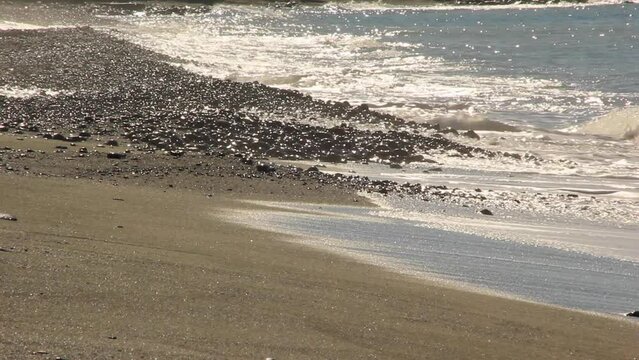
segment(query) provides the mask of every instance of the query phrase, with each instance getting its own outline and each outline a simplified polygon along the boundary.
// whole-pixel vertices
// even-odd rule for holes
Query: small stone
[[[17,221],[17,217],[16,217],[13,215],[4,213],[0,213],[0,220],[15,221]]]
[[[493,213],[490,210],[486,209],[482,209],[480,212],[481,214],[486,215],[491,215],[492,217]]]
[[[119,144],[117,140],[113,139],[110,139],[105,142],[105,145],[110,146],[118,146]]]
[[[474,131],[473,130],[469,130],[461,134],[462,136],[473,139],[478,140],[480,140],[480,136]]]
[[[256,167],[256,169],[258,172],[271,173],[276,171],[276,168],[273,166],[269,164],[259,163]]]
[[[312,166],[308,168],[304,171],[307,172],[319,172],[319,170],[316,166]]]
[[[396,163],[391,163],[390,166],[390,168],[395,169],[402,169],[402,166],[400,164]]]
[[[631,317],[639,317],[639,310],[637,310],[626,314],[626,316]]]
[[[110,159],[122,159],[126,158],[126,154],[124,153],[111,152],[107,154],[107,158]]]

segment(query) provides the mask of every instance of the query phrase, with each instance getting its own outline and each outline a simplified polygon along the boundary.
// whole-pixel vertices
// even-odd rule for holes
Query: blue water
[[[181,17],[138,14],[119,18],[131,39],[153,49],[191,61],[190,68],[214,76],[243,81],[259,81],[275,86],[298,89],[321,98],[371,104],[380,109],[415,121],[425,121],[461,110],[469,114],[480,114],[515,125],[559,129],[591,120],[610,111],[639,103],[639,4],[587,6],[518,8],[514,6],[503,8],[390,8],[379,5],[354,5],[284,8],[240,6],[216,6],[210,14]]]

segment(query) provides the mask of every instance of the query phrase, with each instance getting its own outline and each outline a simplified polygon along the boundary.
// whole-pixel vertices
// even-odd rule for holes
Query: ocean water
[[[453,6],[420,7],[387,5],[377,2],[296,7],[215,5],[206,12],[160,13],[124,3],[89,7],[89,18],[74,9],[60,9],[43,19],[0,18],[0,29],[89,24],[158,52],[175,57],[175,65],[209,76],[240,81],[257,81],[281,88],[298,90],[318,98],[360,104],[410,120],[478,131],[480,141],[449,135],[454,140],[497,151],[534,155],[537,160],[519,160],[511,157],[467,158],[451,152],[432,152],[424,155],[434,162],[406,164],[400,170],[374,164],[320,164],[324,171],[356,174],[395,181],[447,186],[445,199],[436,196],[426,199],[362,194],[379,206],[358,221],[368,224],[381,223],[428,229],[441,238],[451,239],[453,233],[485,255],[492,247],[496,257],[518,251],[531,259],[553,258],[552,264],[539,260],[527,271],[510,278],[496,276],[482,280],[471,274],[490,264],[471,261],[475,268],[433,266],[429,257],[405,255],[429,253],[429,242],[423,239],[387,246],[387,236],[414,236],[415,231],[383,233],[377,239],[316,229],[331,227],[322,222],[303,221],[305,229],[270,215],[261,219],[282,230],[310,236],[350,241],[347,249],[369,253],[383,245],[397,268],[418,270],[516,295],[589,310],[616,312],[639,307],[637,294],[621,294],[625,282],[635,286],[639,259],[639,4],[622,2],[545,5],[516,5],[489,7]],[[605,296],[606,282],[614,285],[612,299],[604,306],[595,306],[596,295],[572,302],[566,293],[546,294],[537,279],[546,267],[558,273],[553,276],[561,285],[585,272],[595,274],[584,279],[583,290],[601,284],[598,295]],[[6,96],[29,96],[43,89],[1,88],[0,93]],[[516,272],[519,258],[498,269]],[[536,285],[527,290],[512,285],[530,280]],[[589,262],[604,268],[598,272],[582,265]],[[493,216],[480,215],[481,209],[491,209]],[[480,201],[470,196],[479,192],[484,196]],[[559,291],[557,286],[547,286],[546,291]],[[299,166],[311,166],[315,162],[300,162]],[[44,89],[50,95],[57,89]]]

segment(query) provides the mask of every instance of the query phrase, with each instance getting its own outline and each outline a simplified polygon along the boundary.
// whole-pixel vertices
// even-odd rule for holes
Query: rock
[[[462,135],[462,136],[473,139],[480,140],[480,136],[474,131],[473,130],[469,130],[460,134]]]
[[[105,142],[105,145],[110,146],[118,146],[119,144],[117,140],[113,139],[110,139]]]
[[[71,134],[65,138],[65,141],[70,142],[80,142],[86,140],[78,135],[74,134]]]
[[[63,135],[59,133],[54,133],[51,137],[51,139],[55,140],[66,141],[66,137]]]
[[[78,149],[79,154],[80,153],[84,153],[82,154],[88,153],[88,149],[86,147],[82,147]]]
[[[637,310],[626,314],[626,316],[631,317],[639,317],[639,310]]]
[[[0,220],[15,221],[17,221],[17,217],[16,217],[13,215],[4,213],[0,213]]]
[[[486,209],[482,209],[480,212],[481,214],[486,215],[491,215],[492,217],[493,213],[490,210]]]
[[[403,167],[398,163],[391,163],[390,166],[390,168],[395,169],[400,169]]]
[[[111,152],[107,154],[107,158],[110,159],[122,159],[126,158],[126,154],[124,153]]]
[[[312,166],[308,168],[304,171],[307,172],[319,172],[319,170],[316,166]]]
[[[256,169],[258,172],[271,173],[276,171],[276,168],[273,166],[269,164],[259,163],[256,167]]]

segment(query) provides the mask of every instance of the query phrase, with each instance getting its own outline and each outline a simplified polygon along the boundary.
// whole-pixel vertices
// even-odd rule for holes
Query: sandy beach
[[[347,258],[300,245],[268,230],[255,230],[222,221],[218,215],[227,209],[250,207],[242,199],[280,201],[313,202],[370,206],[356,191],[399,191],[399,185],[269,163],[269,151],[277,151],[281,158],[300,156],[314,157],[347,154],[321,152],[325,130],[311,127],[288,129],[282,123],[240,119],[239,105],[217,113],[220,127],[240,123],[225,141],[236,141],[228,152],[211,152],[212,147],[222,145],[215,128],[202,127],[207,136],[192,135],[194,146],[182,142],[186,125],[178,126],[183,109],[204,98],[226,107],[225,91],[265,112],[282,105],[297,115],[311,108],[327,117],[355,117],[391,124],[400,120],[342,104],[320,102],[296,93],[228,82],[205,84],[144,52],[102,33],[96,35],[104,47],[112,40],[120,55],[104,53],[93,69],[90,54],[79,60],[58,49],[92,49],[93,29],[39,31],[0,33],[0,86],[20,85],[74,92],[69,95],[31,97],[23,99],[0,96],[0,178],[0,212],[14,215],[18,221],[0,221],[0,359],[166,359],[320,359],[325,358],[432,359],[637,359],[639,328],[635,322],[479,294],[401,275]],[[372,140],[414,144],[409,148],[454,147],[469,154],[486,152],[435,137],[431,139],[398,131]],[[253,130],[268,135],[278,129],[309,138],[305,151],[283,143],[277,148],[249,147]],[[364,149],[368,133],[351,129],[333,130],[335,142],[357,140]],[[162,88],[157,74],[170,75],[174,85],[188,83],[192,88],[149,95]],[[110,67],[109,60],[120,56],[138,60],[145,70],[135,74],[125,60]],[[29,61],[41,57],[52,61],[30,72]],[[164,104],[175,94],[181,98],[159,112],[152,104]],[[189,124],[199,124],[199,118],[186,114]],[[392,155],[407,160],[413,152]],[[147,94],[145,106],[132,111]],[[55,47],[47,43],[47,35],[56,40]],[[393,153],[389,147],[370,151]],[[70,61],[78,61],[78,67],[67,67]]]
[[[215,213],[226,207],[246,206],[227,196],[207,197],[195,191],[99,183],[85,180],[42,178],[2,175],[2,202],[3,210],[10,210],[19,221],[1,223],[2,311],[1,353],[4,358],[169,358],[398,358],[528,358],[633,359],[636,355],[637,324],[456,290],[393,274],[344,258],[281,241],[276,234],[245,229],[216,220]]]

